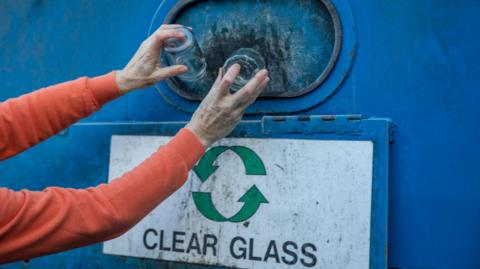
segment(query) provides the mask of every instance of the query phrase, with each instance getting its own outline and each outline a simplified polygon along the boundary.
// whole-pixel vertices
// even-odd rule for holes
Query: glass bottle
[[[197,42],[191,29],[183,26],[175,29],[183,33],[185,39],[170,38],[165,41],[164,50],[168,65],[184,65],[188,68],[187,72],[177,76],[178,78],[188,82],[194,82],[204,77],[206,73],[206,63],[204,55]]]
[[[231,91],[234,92],[238,91],[250,81],[250,79],[254,77],[256,73],[265,68],[265,63],[263,58],[255,49],[249,48],[242,48],[237,50],[228,58],[224,64],[224,68],[225,72],[234,64],[239,64],[241,68],[239,74],[236,78],[231,87]]]

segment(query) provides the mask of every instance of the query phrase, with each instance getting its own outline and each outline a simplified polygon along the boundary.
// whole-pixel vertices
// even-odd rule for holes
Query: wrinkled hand
[[[269,81],[267,69],[259,72],[241,89],[233,94],[230,93],[230,87],[238,74],[240,70],[240,65],[234,64],[224,76],[222,68],[217,78],[209,93],[203,100],[193,115],[191,120],[186,127],[195,134],[206,148],[218,140],[226,136],[231,132],[241,119],[246,108],[253,103],[267,85]]]
[[[144,41],[126,66],[121,70],[116,72],[116,82],[122,92],[125,93],[135,89],[142,88],[155,84],[157,82],[167,78],[181,74],[187,71],[187,67],[181,65],[177,65],[166,67],[161,67],[159,61],[159,57],[164,44],[164,41],[169,38],[176,38],[181,39],[185,36],[180,32],[175,29],[182,25],[169,24],[171,25],[163,25]]]

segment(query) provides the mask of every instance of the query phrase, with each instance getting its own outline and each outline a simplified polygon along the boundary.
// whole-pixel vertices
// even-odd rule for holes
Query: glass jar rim
[[[192,32],[189,28],[185,27],[177,27],[179,28],[175,28],[175,29],[183,34],[185,38],[184,42],[179,46],[173,45],[175,44],[180,40],[176,38],[170,38],[165,41],[164,49],[166,52],[173,53],[177,53],[182,51],[192,46],[194,39],[194,37]]]

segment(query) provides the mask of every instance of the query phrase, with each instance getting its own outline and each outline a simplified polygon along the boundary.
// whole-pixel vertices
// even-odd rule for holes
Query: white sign
[[[369,268],[370,252],[370,226],[372,183],[373,143],[368,141],[329,141],[278,139],[229,139],[223,140],[210,149],[199,162],[183,187],[167,199],[127,233],[104,244],[104,253],[109,254],[158,259],[172,261],[243,268],[281,269],[286,268],[329,268],[354,269]],[[157,147],[168,142],[171,137],[131,136],[112,136],[109,178],[114,179],[136,166],[153,153]]]

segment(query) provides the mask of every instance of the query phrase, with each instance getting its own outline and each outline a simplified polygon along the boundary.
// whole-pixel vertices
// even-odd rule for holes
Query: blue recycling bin
[[[235,50],[245,46],[254,48],[265,55],[267,67],[272,70],[272,83],[259,100],[249,108],[242,124],[232,133],[232,137],[279,138],[300,138],[332,140],[373,140],[382,154],[374,165],[380,179],[378,192],[373,191],[372,220],[370,255],[370,268],[479,268],[480,205],[480,171],[479,167],[480,107],[478,52],[480,36],[475,34],[480,25],[480,2],[471,0],[417,1],[362,1],[358,0],[278,1],[72,1],[50,2],[29,0],[0,2],[0,101],[18,96],[39,88],[83,76],[95,76],[123,67],[149,33],[163,22],[191,25],[207,58],[207,72],[211,76]],[[26,152],[0,163],[0,186],[18,190],[25,188],[38,191],[49,186],[83,188],[108,182],[111,135],[173,135],[191,115],[208,89],[191,87],[174,78],[144,90],[133,93],[114,101],[92,116]],[[224,267],[104,254],[102,243],[91,246],[21,262],[4,265],[0,268],[96,268],[220,268]]]

